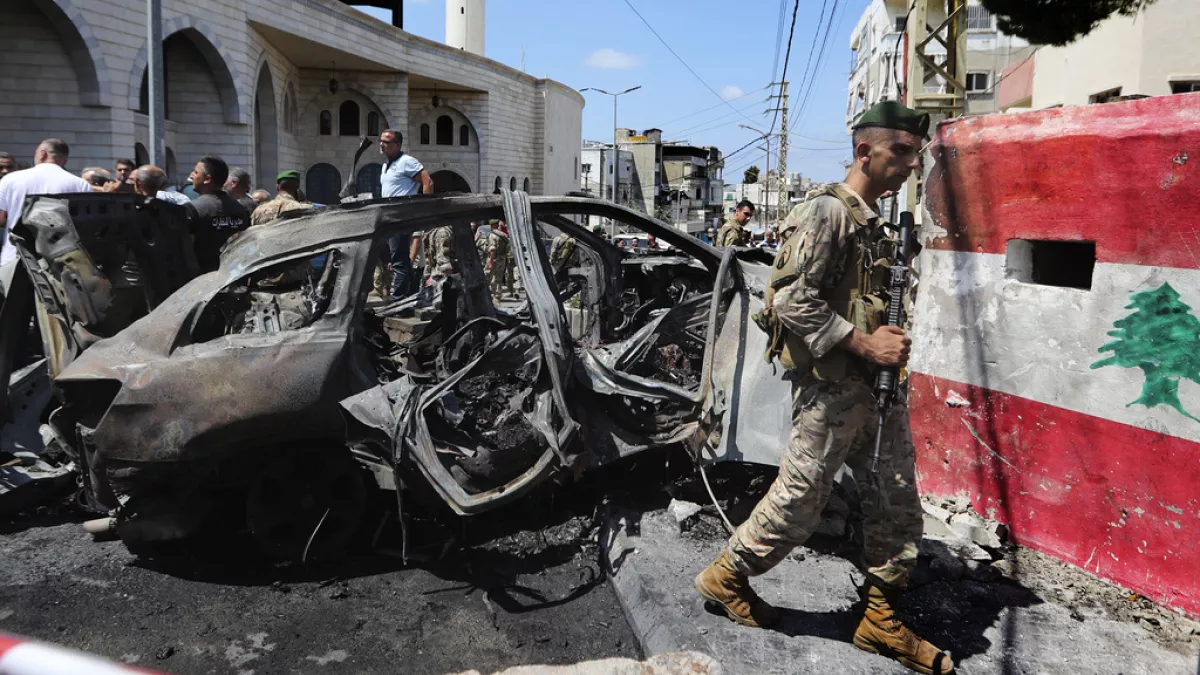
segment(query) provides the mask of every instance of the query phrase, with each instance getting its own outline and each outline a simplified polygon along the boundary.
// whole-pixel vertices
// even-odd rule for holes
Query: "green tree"
[[[745,170],[743,183],[748,184],[754,184],[758,182],[760,170],[758,166],[752,166]]]
[[[1179,378],[1185,378],[1200,384],[1200,319],[1190,314],[1191,308],[1182,302],[1178,294],[1169,284],[1165,283],[1157,289],[1133,294],[1126,308],[1136,310],[1114,323],[1114,329],[1107,334],[1116,339],[1102,346],[1098,352],[1111,351],[1113,355],[1091,364],[1092,369],[1113,365],[1128,368],[1141,368],[1145,378],[1141,396],[1126,407],[1137,404],[1150,408],[1160,405],[1168,405],[1193,420],[1200,421],[1184,409],[1178,397]]]
[[[1065,45],[1091,32],[1103,20],[1114,14],[1132,16],[1157,0],[981,0],[984,7],[997,16],[997,27],[1005,33],[1023,38],[1035,44]]]

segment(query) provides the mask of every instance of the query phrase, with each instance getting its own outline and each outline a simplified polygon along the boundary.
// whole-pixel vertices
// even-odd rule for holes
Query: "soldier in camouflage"
[[[745,246],[749,245],[751,238],[749,231],[746,227],[754,213],[756,207],[748,200],[742,200],[735,208],[733,216],[729,217],[718,230],[716,238],[715,245],[720,247],[735,246]]]
[[[556,276],[562,274],[569,265],[572,260],[577,249],[577,244],[576,239],[565,232],[560,232],[552,241],[550,251],[551,268]]]
[[[513,276],[512,272],[513,262],[510,250],[509,236],[504,221],[492,221],[490,231],[486,238],[485,274],[488,279],[494,301],[498,301],[505,296],[504,290],[510,296],[513,292]]]
[[[425,252],[426,259],[422,286],[441,280],[454,273],[457,268],[457,260],[455,251],[453,229],[449,226],[443,226],[426,231],[422,238],[422,246]]]
[[[722,554],[695,579],[698,593],[719,605],[734,621],[753,626],[767,626],[777,620],[778,612],[751,590],[748,578],[768,572],[815,531],[836,473],[843,464],[850,465],[860,493],[864,519],[862,558],[857,561],[865,574],[865,611],[852,640],[861,649],[889,657],[918,672],[941,675],[954,669],[948,654],[913,634],[898,618],[894,609],[896,595],[905,589],[922,531],[922,516],[915,483],[915,462],[909,436],[884,441],[877,471],[871,466],[878,411],[872,389],[875,365],[905,367],[911,343],[902,328],[885,326],[889,258],[894,256],[894,240],[889,238],[873,204],[885,190],[899,188],[919,163],[919,148],[928,129],[929,116],[887,101],[867,111],[853,132],[854,163],[845,183],[828,186],[787,216],[794,233],[780,249],[766,298],[767,308],[756,319],[770,334],[768,357],[778,357],[793,385],[793,426],[777,478],[746,521],[736,530]],[[905,412],[897,407],[893,420]]]

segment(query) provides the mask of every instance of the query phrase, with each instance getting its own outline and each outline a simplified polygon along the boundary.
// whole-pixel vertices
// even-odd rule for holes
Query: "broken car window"
[[[202,343],[230,334],[269,334],[306,328],[323,315],[329,306],[341,258],[340,250],[334,249],[311,256],[285,261],[250,274],[221,290],[208,302],[193,330],[193,342]]]

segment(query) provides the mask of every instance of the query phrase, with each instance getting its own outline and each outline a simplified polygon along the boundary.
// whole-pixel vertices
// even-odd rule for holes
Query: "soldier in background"
[[[297,210],[308,210],[314,208],[313,204],[301,200],[299,194],[300,172],[295,170],[286,170],[277,175],[277,195],[274,199],[258,205],[252,211],[250,222],[251,226],[257,226],[273,221],[285,213]]]
[[[509,295],[513,292],[510,246],[509,237],[505,223],[499,220],[493,220],[486,238],[486,254],[485,273],[488,279],[494,301],[498,302],[503,296],[506,289]]]
[[[550,258],[552,270],[556,276],[560,275],[568,266],[568,262],[572,260],[577,249],[577,244],[576,239],[564,231],[559,233],[552,241],[550,251]]]
[[[747,246],[750,241],[750,233],[745,227],[754,214],[755,208],[749,200],[742,200],[735,208],[734,214],[721,226],[717,233],[715,245],[720,247],[737,246]]]
[[[422,282],[422,287],[429,285],[447,277],[457,271],[457,260],[454,245],[454,235],[451,226],[442,226],[426,231],[422,238],[422,244],[425,254],[425,264]]]

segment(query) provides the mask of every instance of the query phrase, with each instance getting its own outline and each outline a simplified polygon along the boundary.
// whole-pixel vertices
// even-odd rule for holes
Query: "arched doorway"
[[[448,170],[442,170],[433,173],[430,177],[434,184],[434,192],[438,194],[449,192],[463,192],[468,193],[473,191],[468,182],[456,172]]]
[[[341,201],[338,196],[341,185],[340,173],[333,165],[326,163],[318,163],[309,168],[306,174],[305,189],[307,199],[316,204],[337,204]]]
[[[382,164],[378,163],[373,163],[361,166],[356,177],[356,193],[360,195],[370,193],[372,198],[381,198],[381,182]]]
[[[110,104],[108,86],[111,79],[104,57],[98,50],[90,28],[83,15],[69,4],[47,0],[10,0],[0,3],[0,50],[0,82],[4,83],[6,109],[0,129],[0,150],[10,151],[22,161],[31,159],[38,141],[45,137],[74,130],[87,135],[86,143],[73,142],[68,168],[75,172],[86,166],[112,166],[114,144],[128,148],[128,135],[114,143],[113,126],[109,108],[94,107],[101,103]],[[63,4],[73,11],[64,11]]]
[[[138,167],[149,163],[149,157],[147,148],[141,143],[139,142],[135,144],[134,160]]]
[[[278,170],[277,129],[278,125],[273,82],[269,67],[265,62],[259,73],[254,102],[254,166],[256,176],[255,187],[267,189],[274,185]]]

